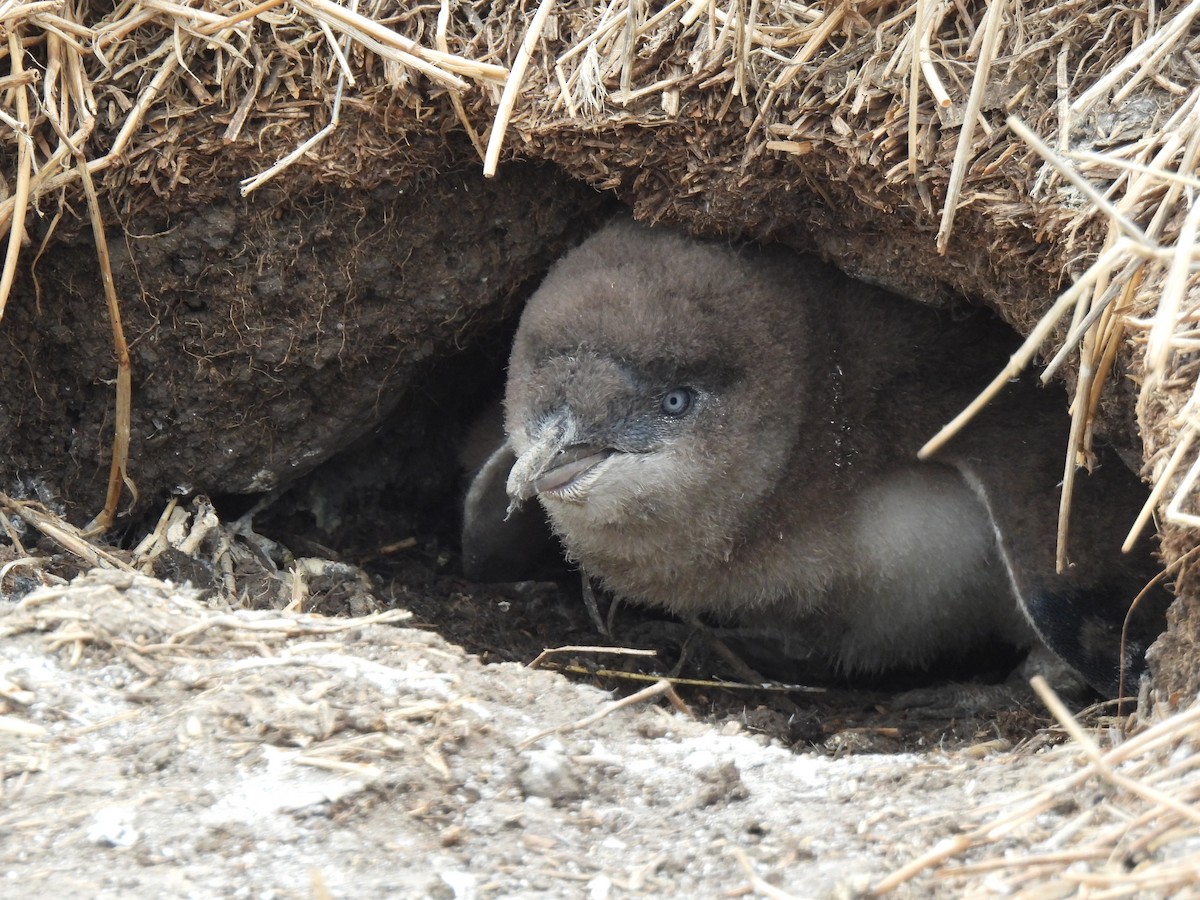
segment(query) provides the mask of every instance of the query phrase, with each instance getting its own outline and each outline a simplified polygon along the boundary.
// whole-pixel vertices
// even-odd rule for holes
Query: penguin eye
[[[680,417],[687,413],[693,404],[694,394],[692,389],[681,387],[672,390],[664,396],[661,405],[662,414],[672,417]]]

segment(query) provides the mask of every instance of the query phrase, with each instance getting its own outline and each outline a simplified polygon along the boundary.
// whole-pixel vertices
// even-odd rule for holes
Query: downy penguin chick
[[[511,355],[505,399],[505,441],[489,479],[509,466],[505,485],[514,507],[537,499],[570,557],[622,599],[737,626],[789,658],[849,672],[878,672],[966,654],[993,640],[1028,648],[1041,639],[1102,691],[1114,692],[1121,665],[1119,630],[1124,610],[1153,570],[1148,557],[1121,558],[1115,509],[1136,508],[1140,485],[1113,460],[1089,480],[1083,518],[1071,547],[1074,564],[1066,574],[1055,574],[1053,553],[1065,418],[1044,391],[1015,390],[930,463],[916,460],[917,448],[974,396],[1011,350],[980,315],[956,322],[793,253],[720,245],[618,219],[555,265],[523,313]],[[1161,623],[1161,598],[1134,628],[1124,662],[1136,665]]]

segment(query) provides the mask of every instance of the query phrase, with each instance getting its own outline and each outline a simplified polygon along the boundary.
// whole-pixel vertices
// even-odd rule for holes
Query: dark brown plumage
[[[1007,357],[1010,342],[979,314],[961,319],[911,304],[793,253],[729,247],[617,220],[558,263],[529,303],[514,341],[505,400],[507,441],[471,489],[482,497],[515,458],[505,482],[514,507],[538,500],[570,556],[624,600],[740,625],[789,656],[860,672],[921,665],[1000,639],[1025,647],[1041,638],[1103,691],[1115,691],[1120,652],[1113,628],[1152,570],[1148,557],[1121,558],[1119,526],[1139,501],[1140,484],[1113,459],[1084,482],[1076,515],[1070,572],[1054,574],[1053,549],[1065,419],[1050,393],[1019,384],[932,462],[916,461],[919,446],[962,407]],[[477,502],[466,509],[465,548],[488,573],[479,537],[507,527]],[[1140,660],[1146,642],[1161,625],[1160,597],[1137,628],[1129,660]],[[523,537],[501,550],[509,570]]]

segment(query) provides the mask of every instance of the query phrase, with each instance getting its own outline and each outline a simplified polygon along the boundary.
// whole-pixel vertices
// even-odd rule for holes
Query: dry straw
[[[965,817],[981,823],[945,840],[876,884],[871,893],[877,897],[930,872],[956,886],[955,896],[983,896],[980,876],[988,875],[987,892],[1026,897],[1087,897],[1172,896],[1192,889],[1200,872],[1200,853],[1195,849],[1200,832],[1200,781],[1196,777],[1200,731],[1200,706],[1164,719],[1104,751],[1039,676],[1033,685],[1073,742],[1045,753],[1046,785],[996,808],[982,808]],[[951,862],[973,850],[975,862]]]

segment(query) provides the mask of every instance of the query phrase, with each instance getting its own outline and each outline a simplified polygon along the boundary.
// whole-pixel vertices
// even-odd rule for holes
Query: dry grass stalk
[[[93,544],[83,532],[35,503],[14,499],[0,492],[0,509],[17,516],[45,536],[92,567],[108,569],[115,568],[129,573],[135,571],[127,562],[115,555]]]
[[[775,90],[792,81],[821,49],[844,20],[846,9],[845,5],[839,5],[822,16],[817,25],[789,65],[772,86]],[[745,47],[742,52],[747,53]],[[919,4],[924,0],[918,0]]]
[[[420,51],[416,44],[368,18],[328,0],[296,0],[292,4],[319,22],[334,30],[338,31],[382,57],[414,69],[432,80],[452,89],[466,90],[468,83],[437,62],[427,61],[424,55],[417,55],[414,50]]]
[[[1122,545],[1123,552],[1129,552],[1140,538],[1143,531],[1160,505],[1168,487],[1172,484],[1184,459],[1189,456],[1197,434],[1197,428],[1187,428],[1174,447],[1167,464],[1160,471],[1153,484],[1151,492]]]
[[[555,648],[546,648],[528,664],[529,668],[534,669],[539,668],[542,662],[560,653],[601,653],[634,656],[652,657],[657,655],[657,651],[644,649],[615,647],[577,645],[569,645]]]
[[[315,133],[301,143],[280,159],[266,169],[254,176],[244,179],[240,187],[241,196],[247,196],[283,172],[320,144],[336,131],[340,122],[340,116],[345,78],[343,73],[339,78],[329,122]]]
[[[953,102],[942,81],[935,66],[931,47],[933,37],[939,30],[951,6],[950,0],[943,0],[933,8],[926,7],[925,17],[921,19],[916,36],[917,40],[917,64],[938,108],[944,109],[951,106]]]
[[[494,176],[513,108],[524,82],[525,73],[534,50],[541,37],[546,21],[555,5],[555,0],[540,0],[537,10],[526,32],[505,84],[492,127],[485,155],[483,171],[486,176]]]
[[[450,99],[457,118],[464,131],[468,136],[482,162],[486,157],[486,149],[466,112],[459,92],[450,92]],[[450,14],[450,0],[441,0],[437,21],[437,28],[435,37],[438,51],[449,56],[449,49],[447,39],[447,31]]]
[[[114,434],[112,443],[110,472],[104,508],[84,530],[85,534],[106,531],[114,523],[123,485],[132,493],[131,504],[137,500],[137,488],[127,472],[132,404],[132,366],[122,324],[119,305],[100,205],[93,180],[80,154],[78,158],[81,176],[87,197],[92,229],[112,332],[117,365]]]
[[[19,30],[11,29],[8,36],[9,58],[15,87],[17,119],[10,124],[17,133],[17,167],[16,192],[12,199],[12,209],[16,216],[9,230],[9,239],[2,270],[0,274],[0,321],[14,280],[20,250],[25,234],[25,217],[31,194],[30,184],[33,154],[30,114],[28,97],[23,85],[25,49]]]
[[[946,253],[961,190],[967,167],[972,155],[974,135],[984,95],[987,89],[991,67],[998,48],[999,25],[1006,11],[1006,0],[993,0],[987,11],[982,41],[982,46],[965,112],[952,166],[942,217],[936,239],[937,251],[942,254]]]
[[[776,682],[763,682],[761,678],[745,683],[732,681],[681,677],[676,675],[666,676],[648,673],[601,668],[592,668],[576,665],[549,665],[552,670],[594,678],[623,680],[633,682],[666,682],[674,686],[702,687],[716,689],[787,693],[825,693],[828,688]],[[541,668],[557,654],[566,653],[591,655],[596,654],[612,654],[637,657],[655,657],[659,653],[655,650],[650,650],[609,646],[568,645],[556,648],[546,648],[528,664],[529,669]],[[745,667],[739,659],[738,664]]]
[[[1179,326],[1180,311],[1184,304],[1185,295],[1195,259],[1195,249],[1200,228],[1200,203],[1194,203],[1185,218],[1179,233],[1178,243],[1179,251],[1173,257],[1164,282],[1160,299],[1148,337],[1146,355],[1147,377],[1162,382],[1168,377],[1168,365],[1174,348],[1172,344]]]
[[[1081,297],[1127,252],[1125,246],[1118,244],[1101,256],[1076,283],[1059,297],[1049,311],[1045,314],[1011,358],[1008,364],[973,402],[924,445],[918,453],[922,459],[932,456],[996,396],[1012,379],[1020,374],[1033,360],[1067,313],[1075,308]]]
[[[1139,73],[1126,87],[1130,87],[1146,73],[1156,58],[1161,59],[1161,55],[1169,50],[1189,28],[1192,21],[1200,9],[1200,0],[1195,0],[1171,17],[1161,29],[1143,41],[1118,63],[1110,66],[1101,78],[1071,104],[1071,111],[1077,115],[1087,111],[1120,81],[1132,68],[1139,67]]]
[[[666,696],[678,711],[691,715],[687,706],[675,691],[671,682],[666,679],[659,679],[653,684],[633,694],[605,704],[596,712],[577,721],[556,726],[536,733],[526,738],[517,744],[517,750],[525,750],[548,736],[572,732],[589,726],[616,711],[662,695]]]
[[[27,722],[12,716],[0,715],[0,735],[7,735],[25,738],[37,738],[46,736],[49,732],[45,727],[35,723]]]
[[[756,894],[766,897],[770,900],[797,900],[794,895],[779,889],[757,874],[747,854],[739,847],[733,846],[731,851],[749,881],[749,889]]]
[[[909,66],[907,124],[908,150],[907,166],[909,175],[915,179],[919,173],[919,122],[918,113],[921,101],[920,93],[921,73],[920,57],[917,47],[918,35],[923,34],[927,28],[928,12],[930,0],[916,0],[915,10],[915,24],[908,37],[908,54]],[[900,56],[898,51],[896,58]]]

